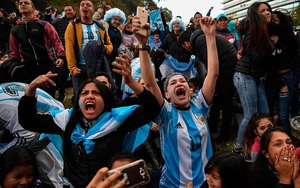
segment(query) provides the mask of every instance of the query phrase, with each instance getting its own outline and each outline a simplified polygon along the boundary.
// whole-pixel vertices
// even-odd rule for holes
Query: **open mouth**
[[[93,110],[91,111],[95,110],[95,104],[92,102],[87,102],[85,105],[85,106],[86,111],[90,111]]]
[[[185,97],[186,92],[185,91],[183,88],[180,88],[176,90],[176,95],[179,97]]]

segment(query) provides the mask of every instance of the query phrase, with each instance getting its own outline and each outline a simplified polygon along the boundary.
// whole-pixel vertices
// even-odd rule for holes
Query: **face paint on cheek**
[[[189,85],[185,85],[187,86],[184,86],[186,90],[187,91],[191,90],[190,89]]]
[[[174,92],[174,87],[169,87],[168,92],[170,93],[174,93],[175,91]]]
[[[112,25],[115,24],[115,20],[114,19],[110,19],[112,20],[110,21]]]
[[[81,100],[79,100],[79,107],[81,108],[83,105],[83,101]]]

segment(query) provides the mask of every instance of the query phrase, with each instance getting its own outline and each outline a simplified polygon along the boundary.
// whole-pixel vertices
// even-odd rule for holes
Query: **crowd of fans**
[[[143,158],[146,162],[152,180],[139,187],[186,187],[247,188],[300,187],[300,140],[291,131],[297,126],[300,107],[298,90],[300,79],[300,35],[293,30],[293,22],[290,16],[280,11],[273,11],[268,2],[255,2],[249,8],[243,21],[232,20],[223,13],[214,18],[210,17],[213,6],[204,17],[197,11],[186,25],[178,15],[167,24],[162,13],[155,19],[149,18],[150,24],[142,25],[139,16],[127,15],[117,7],[112,7],[103,0],[101,7],[96,7],[90,0],[81,0],[77,14],[73,5],[65,5],[62,11],[49,6],[43,11],[36,10],[32,0],[20,0],[16,2],[17,11],[8,13],[0,7],[0,167],[0,188],[19,187],[91,187],[123,187],[128,180],[115,181],[123,175],[118,172],[106,178],[107,171]],[[232,125],[238,125],[235,144],[231,151],[216,153],[215,144],[228,142],[233,136]],[[66,110],[61,102],[66,102],[65,91],[70,85],[73,89],[72,108]],[[138,34],[141,29],[146,30],[146,36]],[[155,27],[162,22],[163,28]],[[213,132],[218,135],[213,139]]]

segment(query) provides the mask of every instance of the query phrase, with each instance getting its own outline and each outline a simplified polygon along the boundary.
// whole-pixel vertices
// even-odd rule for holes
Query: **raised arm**
[[[138,94],[142,93],[144,89],[142,85],[137,82],[137,81],[133,79],[131,72],[131,61],[130,57],[126,54],[123,54],[122,57],[116,57],[116,61],[117,60],[122,63],[118,63],[115,61],[111,64],[115,67],[113,70],[114,72],[119,74],[123,76],[124,83],[128,85],[134,92],[134,93]]]
[[[156,98],[160,106],[162,106],[164,100],[158,85],[157,84],[156,80],[150,61],[150,56],[147,50],[139,50],[140,64],[141,69],[142,77],[144,80],[145,86],[148,90],[152,92],[152,93]],[[146,25],[142,25],[138,16],[135,16],[132,21],[132,29],[135,37],[137,38],[139,45],[148,45],[147,43],[150,33],[150,26],[148,22]],[[135,32],[141,29],[142,28],[147,30],[147,35],[145,36],[140,35]]]
[[[205,17],[200,20],[200,24],[202,29],[205,34],[206,39],[207,51],[207,57],[208,61],[207,66],[207,75],[205,79],[202,87],[202,91],[203,95],[206,100],[207,104],[211,104],[212,102],[215,90],[216,82],[218,77],[219,71],[219,63],[217,50],[216,43],[215,31],[216,27],[215,21],[210,17]]]
[[[56,86],[55,82],[50,78],[55,77],[58,75],[55,73],[48,72],[47,74],[41,75],[34,79],[29,85],[26,91],[26,96],[30,97],[35,96],[37,88],[42,87],[48,88],[50,85],[55,86]]]

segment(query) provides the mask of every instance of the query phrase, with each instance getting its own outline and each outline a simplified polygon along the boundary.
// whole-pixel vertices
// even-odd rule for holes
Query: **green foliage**
[[[294,26],[299,26],[300,24],[300,4],[295,10],[294,8],[294,12],[293,10],[291,15],[294,23]]]
[[[111,6],[112,7],[116,7],[122,10],[127,15],[132,14],[136,14],[136,7],[139,6],[147,8],[145,9],[153,10],[158,9],[157,4],[152,0],[106,0],[106,4]],[[79,10],[79,5],[81,1],[82,0],[47,0],[49,1],[41,0],[32,0],[35,5],[37,10],[44,12],[45,8],[51,6],[55,8],[60,12],[62,12],[65,5],[71,5],[75,7],[75,10],[78,14]],[[0,0],[0,6],[9,12],[16,11],[15,2],[15,0]],[[162,10],[167,22],[171,20],[172,18],[172,13],[169,9],[165,8],[162,9]],[[101,4],[101,0],[90,0],[95,6],[95,11]]]

